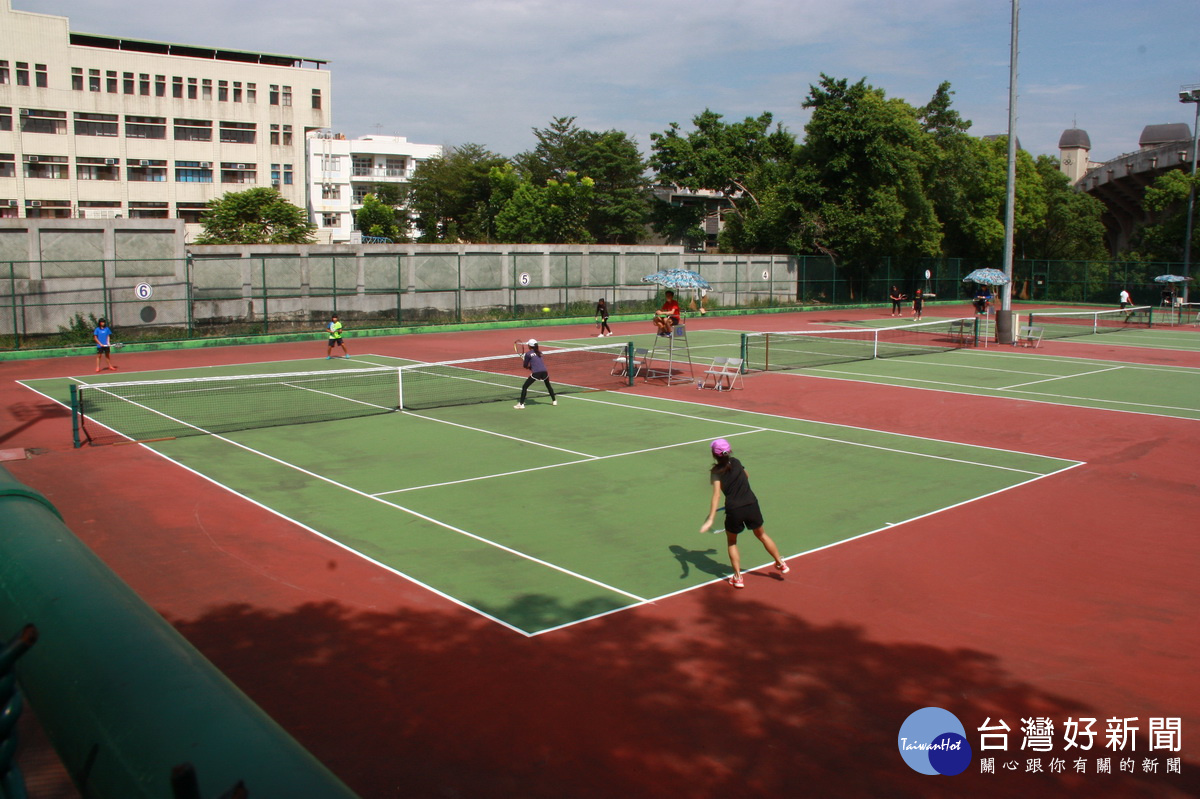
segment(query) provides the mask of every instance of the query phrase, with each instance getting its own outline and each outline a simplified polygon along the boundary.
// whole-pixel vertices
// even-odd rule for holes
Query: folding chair
[[[642,348],[635,348],[632,366],[632,376],[636,378],[640,374],[646,370],[648,362],[649,353],[648,349]],[[629,367],[626,362],[627,360],[623,354],[614,359],[610,372],[611,375],[630,375]]]
[[[1026,326],[1019,331],[1018,340],[1021,346],[1036,348],[1040,346],[1041,341],[1045,331],[1042,327]]]

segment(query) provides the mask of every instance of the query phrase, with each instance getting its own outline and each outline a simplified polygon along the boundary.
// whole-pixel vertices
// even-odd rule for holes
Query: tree
[[[1184,170],[1172,170],[1160,176],[1146,189],[1143,200],[1143,207],[1154,216],[1155,221],[1143,227],[1137,234],[1127,255],[1138,260],[1182,262],[1186,231],[1188,196],[1192,189],[1200,190],[1200,177],[1193,178]],[[1192,238],[1193,249],[1188,263],[1196,263],[1198,234]],[[1200,231],[1193,220],[1193,232]]]
[[[503,198],[495,216],[495,233],[497,241],[508,243],[589,243],[593,240],[585,224],[594,198],[594,181],[569,171],[561,180],[551,179],[543,186],[538,186],[528,179],[518,175],[511,167],[499,167],[492,170],[493,198]]]
[[[363,235],[387,238],[394,242],[408,240],[407,231],[401,227],[397,220],[397,212],[394,207],[383,202],[373,194],[366,194],[363,200],[362,206],[355,216],[356,227]]]
[[[637,243],[644,234],[647,212],[648,193],[644,174],[646,167],[636,144],[625,133],[617,131],[597,132],[577,128],[574,117],[555,117],[547,129],[533,129],[539,144],[531,151],[522,153],[513,159],[517,169],[535,185],[543,186],[553,179],[563,182],[570,173],[593,180],[593,203],[586,220],[586,227],[593,240],[608,243]]]
[[[1102,219],[1104,204],[1096,198],[1072,188],[1066,175],[1061,172],[1057,158],[1043,154],[1037,158],[1034,167],[1036,178],[1041,182],[1045,211],[1040,224],[1022,232],[1019,240],[1021,257],[1031,259],[1086,260],[1106,260],[1108,256]]]
[[[230,192],[211,201],[199,220],[205,231],[196,239],[196,244],[300,244],[313,242],[315,226],[307,219],[303,210],[285,200],[276,188],[260,187],[240,192]]]
[[[411,185],[409,205],[421,231],[420,242],[487,242],[492,240],[492,220],[490,198],[492,187],[490,176],[492,168],[508,164],[507,159],[477,144],[466,144],[449,150],[440,157],[429,159],[417,165]]]
[[[810,169],[816,184],[816,203],[806,235],[812,248],[831,256],[846,275],[853,292],[862,288],[886,255],[914,265],[918,259],[939,254],[942,233],[924,182],[934,155],[932,143],[919,122],[917,110],[900,100],[891,99],[862,80],[853,85],[822,74],[818,85],[812,86],[803,107],[813,109],[799,161]]]

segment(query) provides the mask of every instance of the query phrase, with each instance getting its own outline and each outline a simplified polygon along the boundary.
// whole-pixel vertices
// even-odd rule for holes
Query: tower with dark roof
[[[1090,139],[1086,131],[1078,128],[1072,128],[1064,131],[1060,137],[1058,145],[1060,152],[1060,170],[1068,177],[1072,184],[1078,183],[1090,166],[1089,154],[1091,147]]]

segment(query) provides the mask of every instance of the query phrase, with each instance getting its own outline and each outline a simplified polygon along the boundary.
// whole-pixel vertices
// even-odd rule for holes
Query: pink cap
[[[714,455],[728,455],[731,451],[731,447],[728,441],[724,439],[717,439],[712,442],[711,449]]]

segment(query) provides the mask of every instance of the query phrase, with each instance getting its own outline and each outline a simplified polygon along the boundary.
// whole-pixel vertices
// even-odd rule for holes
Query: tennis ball
[[[547,306],[542,308],[543,312],[550,312],[551,308]]]

